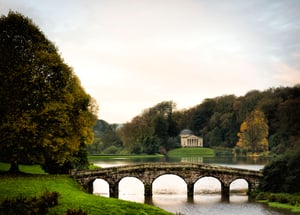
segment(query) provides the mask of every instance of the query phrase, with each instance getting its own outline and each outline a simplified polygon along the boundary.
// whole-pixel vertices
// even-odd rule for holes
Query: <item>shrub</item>
[[[271,202],[276,202],[277,200],[276,195],[274,194],[270,194],[268,198],[268,201]]]
[[[58,203],[59,192],[52,192],[46,191],[46,192],[41,195],[41,196],[37,198],[37,197],[26,198],[22,196],[17,197],[13,199],[8,198],[3,201],[0,206],[0,215],[13,215],[17,214],[30,215],[43,215],[48,213],[50,207],[55,207]]]
[[[267,193],[261,192],[256,195],[256,200],[259,200],[257,201],[262,200],[268,200],[269,195]]]
[[[60,195],[58,192],[53,192],[45,191],[41,197],[40,198],[41,201],[47,203],[48,208],[49,207],[53,207],[57,205],[58,205],[58,199]]]
[[[263,174],[264,176],[261,182],[260,187],[261,190],[267,192],[272,192],[277,193],[281,192],[290,193],[295,193],[300,192],[300,151],[295,152],[278,158],[267,165],[265,167],[263,170]]]
[[[3,201],[0,207],[0,214],[2,215],[6,215],[23,214],[29,214],[28,204],[28,200],[24,197],[22,196],[20,196],[14,199],[10,199],[8,198]]]
[[[86,212],[81,209],[68,209],[66,213],[66,215],[87,215],[87,212]]]
[[[116,146],[112,145],[113,146],[110,146],[103,151],[103,154],[116,154],[118,151],[119,150]]]

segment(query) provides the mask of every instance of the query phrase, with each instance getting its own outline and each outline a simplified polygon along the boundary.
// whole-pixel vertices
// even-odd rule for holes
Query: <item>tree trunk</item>
[[[19,169],[19,165],[17,161],[13,161],[9,164],[11,164],[9,171],[11,173],[19,173],[20,172]]]

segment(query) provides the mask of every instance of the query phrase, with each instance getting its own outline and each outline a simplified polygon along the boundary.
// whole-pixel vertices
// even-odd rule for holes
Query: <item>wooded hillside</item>
[[[238,97],[234,95],[225,95],[213,98],[206,99],[201,103],[189,109],[181,110],[176,110],[176,104],[171,101],[162,102],[144,111],[130,122],[126,123],[119,128],[114,130],[113,135],[117,135],[121,141],[114,145],[130,153],[155,153],[159,152],[163,153],[173,148],[179,147],[179,140],[178,136],[180,131],[187,128],[193,131],[195,135],[202,136],[204,140],[205,147],[225,147],[234,148],[239,140],[238,136],[242,123],[246,121],[254,111],[258,111],[262,112],[266,122],[264,128],[269,130],[264,132],[267,136],[264,140],[264,145],[268,140],[268,147],[271,152],[278,154],[284,153],[288,149],[300,147],[300,84],[293,87],[283,87],[273,88],[263,91],[254,90],[247,93],[246,95]],[[97,126],[93,129],[97,132]]]

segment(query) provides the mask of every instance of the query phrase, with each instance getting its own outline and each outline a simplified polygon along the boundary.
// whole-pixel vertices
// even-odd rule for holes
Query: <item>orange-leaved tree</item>
[[[252,154],[261,153],[267,151],[268,151],[269,146],[268,141],[268,132],[269,128],[268,125],[267,120],[263,112],[259,110],[254,110],[254,111],[250,113],[242,123],[240,127],[240,132],[238,132],[239,141],[237,143],[236,148],[245,150],[249,153]]]

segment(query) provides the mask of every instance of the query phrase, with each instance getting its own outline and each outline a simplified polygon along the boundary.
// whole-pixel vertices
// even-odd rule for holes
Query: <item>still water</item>
[[[189,215],[215,215],[219,214],[230,215],[234,214],[243,215],[249,214],[258,215],[273,215],[294,214],[284,210],[278,210],[270,208],[263,204],[253,202],[248,199],[246,192],[248,185],[246,181],[241,179],[234,181],[230,187],[230,199],[222,199],[221,194],[221,184],[217,179],[210,177],[205,177],[198,180],[195,185],[193,198],[188,198],[186,184],[183,179],[175,175],[170,174],[161,176],[156,179],[153,184],[153,196],[150,198],[144,198],[144,186],[142,182],[136,178],[130,177],[123,178],[119,184],[119,198],[126,200],[150,204],[174,213],[179,213]],[[238,160],[231,158],[214,158],[192,157],[177,158],[125,159],[93,160],[92,162],[96,165],[104,168],[107,167],[126,165],[149,162],[194,162],[228,166],[238,168],[257,170],[262,169],[267,161],[263,160],[252,160],[242,159]],[[109,188],[108,183],[101,179],[97,179],[94,183],[94,194],[109,197]]]

